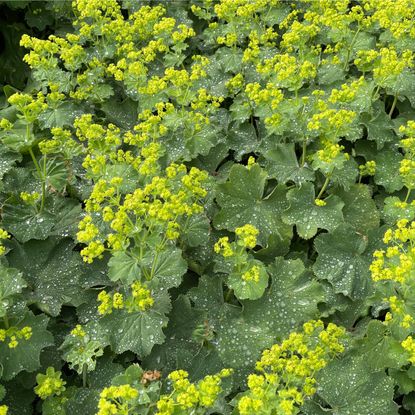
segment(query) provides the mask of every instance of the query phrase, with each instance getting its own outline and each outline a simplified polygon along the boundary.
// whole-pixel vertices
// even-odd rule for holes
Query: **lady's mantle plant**
[[[415,150],[414,2],[407,0],[295,0],[215,0],[145,3],[126,0],[75,0],[65,21],[56,1],[26,6],[26,18],[38,26],[38,35],[24,34],[20,40],[31,77],[22,91],[6,85],[0,103],[0,192],[1,204],[0,253],[0,415],[39,413],[46,415],[231,414],[320,415],[324,413],[375,415],[411,413],[414,407],[415,311],[413,303]],[[54,11],[56,30],[42,33]]]

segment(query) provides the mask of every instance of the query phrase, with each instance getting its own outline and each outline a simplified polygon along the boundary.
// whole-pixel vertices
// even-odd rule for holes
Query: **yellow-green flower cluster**
[[[65,386],[66,382],[61,379],[61,372],[56,370],[52,367],[48,367],[45,374],[38,373],[36,377],[37,385],[34,389],[35,393],[43,400],[47,399],[48,397],[56,395],[58,396],[66,390]]]
[[[393,324],[397,323],[401,328],[408,329],[412,328],[414,324],[414,319],[411,313],[411,307],[407,305],[412,295],[413,276],[413,272],[415,261],[415,222],[410,222],[406,219],[402,219],[397,222],[396,228],[390,228],[385,232],[383,241],[388,247],[382,250],[376,250],[373,255],[374,259],[370,266],[371,275],[373,280],[377,282],[389,282],[393,283],[391,294],[383,300],[389,304],[390,310],[385,317],[385,324]]]
[[[77,337],[82,338],[86,336],[86,333],[82,326],[78,324],[70,333],[73,336]]]
[[[99,257],[105,250],[104,242],[106,241],[108,248],[114,250],[124,249],[130,245],[134,232],[141,231],[148,233],[151,228],[153,233],[159,232],[161,240],[163,235],[168,239],[175,239],[180,235],[179,231],[180,227],[177,222],[178,218],[185,216],[191,216],[202,211],[203,207],[199,201],[205,197],[207,193],[204,184],[207,178],[207,173],[193,167],[187,173],[184,165],[171,164],[165,171],[166,177],[154,176],[149,183],[142,188],[138,188],[132,193],[126,194],[122,203],[117,188],[120,184],[118,178],[113,178],[109,184],[103,178],[97,182],[90,197],[86,202],[86,210],[102,216],[103,220],[109,224],[108,233],[102,234],[93,222],[92,215],[87,215],[81,222],[79,226],[78,240],[89,245],[80,252],[86,262],[91,262],[95,257]]]
[[[321,207],[326,205],[326,201],[322,200],[323,199],[316,198],[314,201],[315,205]]]
[[[341,85],[341,89],[332,89],[330,96],[328,100],[331,104],[340,103],[348,103],[352,102],[361,92],[362,87],[367,84],[364,77],[362,76],[356,80],[351,82],[350,84],[346,83]]]
[[[222,391],[221,385],[222,379],[231,375],[233,370],[224,368],[221,372],[215,375],[208,375],[196,384],[190,382],[188,378],[188,373],[183,370],[178,370],[170,373],[168,377],[172,384],[173,390],[170,395],[162,395],[157,403],[158,415],[171,415],[175,413],[175,408],[184,411],[196,410],[198,408],[208,408],[213,406],[218,398]]]
[[[222,237],[215,243],[214,247],[214,251],[219,254],[220,254],[226,258],[234,255],[237,251],[236,245],[243,248],[252,249],[257,245],[257,236],[259,235],[259,231],[254,226],[250,224],[245,225],[235,229],[236,239],[236,244],[231,244],[229,241],[229,237]]]
[[[137,281],[131,285],[132,297],[132,301],[130,302],[127,301],[127,308],[129,312],[134,311],[144,311],[152,307],[154,303],[154,299],[151,295],[151,291],[142,284]]]
[[[51,139],[42,140],[38,145],[41,153],[45,155],[52,154],[64,154],[65,158],[69,160],[73,158],[82,154],[84,150],[82,145],[72,138],[72,134],[71,131],[58,127],[56,127],[51,129],[52,137]]]
[[[9,239],[11,237],[9,233],[5,230],[2,228],[0,228],[0,241]],[[6,248],[1,242],[0,244],[0,255],[2,255],[6,252]]]
[[[222,237],[216,242],[214,246],[214,250],[217,254],[221,254],[224,258],[234,255],[234,252],[230,243],[229,242],[229,237]]]
[[[249,270],[242,274],[242,278],[244,281],[248,281],[259,282],[260,276],[260,270],[259,266],[255,265],[249,269]]]
[[[317,73],[317,65],[308,60],[300,61],[294,56],[287,53],[285,54],[276,54],[271,58],[267,58],[257,64],[256,68],[257,72],[263,76],[268,76],[274,82],[276,87],[283,87],[295,92],[305,83],[316,77]]]
[[[397,295],[394,295],[384,299],[384,301],[388,303],[390,308],[390,312],[387,312],[385,316],[385,324],[389,324],[399,322],[399,326],[405,329],[409,329],[413,326],[414,320],[412,316],[406,312],[407,308],[404,300],[398,299]]]
[[[259,83],[248,83],[245,88],[245,91],[249,99],[255,103],[258,106],[262,104],[266,104],[273,110],[277,109],[278,105],[283,99],[283,93],[275,85],[271,83],[267,83],[266,87],[263,89]]]
[[[344,146],[337,144],[325,139],[321,140],[322,149],[316,151],[310,158],[312,159],[314,167],[320,169],[323,174],[329,175],[333,172],[334,168],[341,168],[346,161],[349,160],[349,154],[343,152]]]
[[[339,136],[339,132],[341,132],[351,125],[356,118],[357,115],[355,111],[343,109],[338,110],[333,108],[329,109],[325,103],[320,100],[319,105],[320,112],[313,115],[307,125],[308,130],[313,131],[317,131],[321,134],[332,139]]]
[[[391,82],[396,80],[398,76],[406,70],[412,68],[414,65],[413,58],[413,52],[409,50],[406,50],[399,54],[392,46],[379,49],[378,56],[374,63],[373,76],[376,83],[382,87],[387,87]]]
[[[415,341],[413,337],[412,336],[408,336],[405,340],[401,342],[402,347],[408,352],[408,361],[412,363],[413,364],[415,364]]]
[[[39,92],[36,97],[31,96],[33,95],[22,93],[16,93],[12,95],[8,98],[8,102],[15,107],[21,113],[20,117],[24,118],[26,122],[31,123],[37,120],[40,114],[45,111],[49,107],[45,101],[45,97],[42,92]]]
[[[383,28],[389,30],[392,35],[397,39],[401,39],[405,36],[409,36],[411,38],[415,38],[415,28],[413,24],[413,17],[415,13],[415,4],[410,0],[365,0],[364,5],[365,10],[371,14],[371,20],[378,23]]]
[[[399,172],[406,187],[410,190],[415,188],[415,121],[408,121],[406,125],[402,125],[398,131],[406,137],[400,140],[400,145],[404,152],[405,157],[401,160],[400,165]]]
[[[226,82],[226,86],[231,93],[236,93],[240,91],[244,85],[244,78],[242,74],[240,73],[236,74],[236,75]]]
[[[8,342],[8,346],[11,350],[18,346],[20,340],[29,340],[32,336],[32,327],[26,326],[19,330],[16,326],[12,326],[6,329],[0,329],[0,342]]]
[[[366,164],[359,165],[359,169],[361,176],[371,176],[375,175],[376,171],[376,163],[374,160],[370,160],[365,163]]]
[[[130,413],[129,409],[135,402],[137,398],[139,393],[137,389],[127,384],[107,387],[102,390],[98,404],[98,411],[97,415],[126,415]]]
[[[237,244],[246,248],[251,249],[255,247],[257,243],[257,237],[259,234],[259,230],[252,225],[250,224],[246,224],[245,226],[239,227],[235,229],[235,233],[237,236]]]
[[[0,405],[0,415],[7,415],[8,413],[8,406],[4,405]]]
[[[248,391],[242,394],[238,402],[238,410],[241,415],[250,415],[256,413],[277,413],[283,415],[293,415],[298,413],[298,409],[303,403],[305,399],[316,392],[316,383],[315,374],[324,367],[336,355],[344,351],[343,341],[346,330],[331,323],[325,328],[323,322],[311,320],[303,325],[303,331],[299,333],[295,332],[291,333],[289,337],[280,344],[276,344],[262,353],[261,359],[257,362],[256,367],[259,374],[251,374],[248,378]]]
[[[410,222],[404,218],[398,221],[395,229],[389,229],[385,232],[383,240],[385,244],[391,245],[385,250],[376,250],[374,253],[374,260],[370,267],[373,281],[389,280],[394,281],[399,284],[404,284],[407,280],[411,278],[412,270],[415,263],[415,248],[413,247],[415,240],[415,222]]]
[[[151,291],[146,286],[136,280],[130,287],[131,291],[131,295],[125,295],[117,292],[112,295],[108,294],[105,290],[99,293],[97,298],[100,303],[98,307],[98,314],[103,315],[111,314],[114,309],[126,309],[129,313],[137,311],[146,311],[154,305],[154,299],[151,295]]]

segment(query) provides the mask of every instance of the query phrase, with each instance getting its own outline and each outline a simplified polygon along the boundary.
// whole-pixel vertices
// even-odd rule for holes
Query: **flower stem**
[[[327,187],[330,181],[330,176],[327,176],[323,185],[318,195],[317,194],[317,199],[321,199],[320,198],[323,194]]]
[[[87,365],[88,364],[84,363],[82,369],[82,382],[83,388],[86,388],[87,386]]]
[[[395,95],[394,98],[393,102],[388,115],[389,117],[390,118],[391,118],[394,110],[396,106],[398,97],[399,96]]]
[[[303,167],[305,163],[306,157],[307,146],[307,142],[306,137],[303,141],[302,150],[301,163],[301,167]]]
[[[408,187],[407,192],[404,202],[406,203],[408,200],[411,193],[411,190],[413,189],[409,188]]]
[[[42,186],[42,199],[41,204],[40,211],[42,211],[44,206],[45,201],[46,185],[45,177],[46,173],[46,158],[43,165],[43,173],[38,162],[35,156],[31,147],[29,149],[29,153],[35,166],[35,168],[41,180]]]

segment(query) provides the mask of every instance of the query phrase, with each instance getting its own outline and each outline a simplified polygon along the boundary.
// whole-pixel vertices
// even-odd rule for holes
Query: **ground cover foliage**
[[[415,224],[415,71],[415,4],[410,0],[315,1],[241,0],[159,2],[100,0],[76,0],[72,2],[3,1],[1,30],[0,171],[1,224],[0,301],[0,414],[89,415],[187,414],[386,415],[415,413],[415,311],[414,298]]]

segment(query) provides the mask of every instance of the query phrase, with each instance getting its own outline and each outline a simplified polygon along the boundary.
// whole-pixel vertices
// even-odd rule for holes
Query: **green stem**
[[[380,89],[380,85],[379,84],[373,92],[372,97],[372,101],[374,97],[378,94]]]
[[[358,28],[358,29],[354,35],[354,36],[348,49],[347,52],[346,60],[344,65],[343,70],[346,70],[348,66],[350,57],[350,54],[355,42],[356,38],[360,31],[360,28]]]
[[[225,297],[225,302],[229,302],[229,301],[231,298],[233,293],[233,289],[228,289],[227,293]]]
[[[42,195],[41,206],[40,210],[43,211],[44,206],[45,202],[46,192],[46,163],[47,157],[45,153],[43,160],[43,168],[42,187]]]
[[[87,386],[87,365],[88,364],[84,363],[82,369],[82,382],[83,388],[86,388]]]
[[[303,141],[302,150],[301,163],[301,167],[303,167],[305,163],[306,158],[307,142],[306,137]]]
[[[29,149],[29,153],[35,166],[35,168],[41,180],[42,184],[42,198],[40,211],[42,211],[44,206],[45,200],[46,186],[45,181],[45,177],[35,156],[31,147]],[[44,162],[44,171],[46,168],[46,166]]]
[[[8,329],[10,327],[9,322],[7,315],[6,314],[3,318],[4,324],[6,329]]]
[[[320,198],[323,194],[327,187],[330,181],[330,176],[329,174],[326,178],[324,183],[318,195],[317,194],[317,199],[321,199]]]
[[[409,189],[408,187],[407,192],[404,202],[406,203],[408,200],[412,189],[410,187]]]
[[[394,110],[396,106],[398,98],[397,94],[395,94],[393,102],[390,110],[388,115],[389,117],[390,118],[391,118]]]

